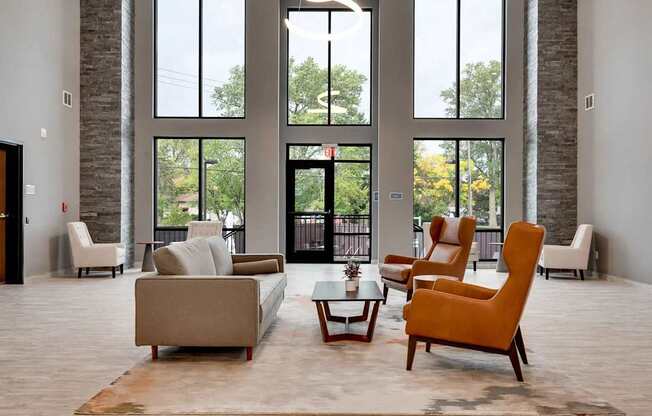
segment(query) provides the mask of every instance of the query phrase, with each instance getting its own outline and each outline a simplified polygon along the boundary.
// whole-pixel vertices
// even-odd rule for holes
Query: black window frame
[[[461,98],[460,92],[461,88],[461,51],[461,5],[464,0],[457,0],[456,27],[456,117],[416,117],[416,96],[415,91],[417,87],[416,80],[416,0],[412,0],[412,9],[413,15],[412,24],[413,28],[412,45],[412,107],[412,118],[415,120],[505,120],[506,118],[506,48],[506,0],[502,0],[501,23],[501,51],[501,117],[496,118],[490,117],[486,118],[480,117],[460,117],[461,108],[460,104]]]
[[[321,147],[325,144],[313,142],[303,143],[290,142],[286,144],[286,166],[288,161],[320,161],[327,162],[332,164],[334,174],[337,163],[347,163],[368,164],[370,173],[369,182],[369,225],[369,233],[342,233],[334,232],[332,236],[341,235],[369,235],[369,240],[368,261],[361,262],[367,264],[372,263],[373,243],[373,210],[374,196],[373,157],[373,144],[367,143],[339,143],[337,147],[365,147],[369,149],[369,159],[337,159],[337,155],[328,159],[316,159],[312,160],[308,159],[290,159],[291,147],[306,147],[317,146]],[[295,208],[285,206],[286,216]],[[333,256],[332,264],[346,263],[344,261],[336,261]],[[287,201],[287,193],[291,191],[286,188],[286,203]],[[289,245],[285,250],[290,250]],[[335,209],[332,214],[336,214]],[[285,244],[290,244],[287,240]],[[335,194],[335,188],[332,193]],[[286,167],[286,175],[287,173],[287,165]],[[287,228],[286,230],[286,238],[287,236]]]
[[[198,159],[198,167],[199,171],[198,178],[198,221],[202,221],[204,214],[203,204],[204,198],[204,179],[205,172],[202,167],[203,156],[203,141],[210,140],[242,140],[244,149],[244,163],[243,170],[245,201],[243,212],[244,216],[242,224],[235,228],[222,228],[226,231],[235,231],[240,229],[244,231],[246,228],[246,219],[247,201],[246,197],[247,191],[247,178],[246,174],[247,168],[247,159],[246,155],[247,151],[246,141],[246,137],[216,137],[194,136],[155,136],[153,139],[153,191],[153,235],[162,230],[177,231],[187,230],[188,226],[167,226],[158,224],[158,146],[158,140],[197,140],[199,148]]]
[[[505,227],[505,204],[506,196],[505,191],[506,187],[505,178],[505,168],[506,164],[505,151],[505,138],[493,137],[415,137],[413,140],[413,150],[415,141],[442,141],[455,142],[455,151],[456,155],[455,166],[455,216],[460,218],[460,186],[461,182],[460,159],[460,142],[487,141],[495,141],[501,144],[501,159],[502,164],[501,169],[501,216],[500,225],[497,229],[483,226],[476,227],[476,232],[501,232],[501,240],[504,239]],[[414,173],[413,175],[413,190],[414,188]],[[413,206],[414,204],[414,194],[413,196]]]
[[[244,29],[243,33],[244,37],[244,59],[243,66],[244,78],[243,101],[244,107],[242,117],[207,116],[203,116],[203,21],[203,0],[197,0],[199,8],[198,42],[198,58],[199,62],[198,71],[198,116],[159,116],[158,113],[158,0],[153,0],[153,62],[152,60],[153,74],[152,84],[153,92],[153,100],[152,107],[154,119],[208,119],[231,120],[242,120],[247,118],[247,34],[248,30],[247,23],[247,18],[248,0],[242,0],[244,4]]]
[[[289,93],[290,73],[289,69],[290,53],[290,38],[291,32],[285,27],[286,35],[286,98],[285,102],[286,112],[286,123],[287,127],[369,127],[373,125],[373,108],[374,104],[373,97],[373,85],[374,79],[373,75],[374,57],[374,16],[373,8],[367,7],[362,7],[363,13],[370,13],[370,29],[369,33],[370,41],[370,56],[369,79],[370,85],[369,96],[369,119],[368,123],[362,124],[332,124],[331,113],[331,108],[332,104],[330,94],[331,89],[332,53],[332,42],[328,40],[328,84],[327,88],[328,92],[328,115],[326,124],[291,124],[289,113]],[[285,16],[289,20],[291,12],[328,12],[328,29],[331,33],[332,12],[347,12],[354,13],[350,9],[344,8],[288,7]]]

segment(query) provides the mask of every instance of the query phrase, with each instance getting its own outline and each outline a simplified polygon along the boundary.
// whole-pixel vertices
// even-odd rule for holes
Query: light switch
[[[27,184],[29,185],[25,185],[25,195],[36,195],[36,187],[35,185],[31,185]]]
[[[40,134],[43,139],[47,138],[47,129],[43,128],[41,128],[41,132]]]

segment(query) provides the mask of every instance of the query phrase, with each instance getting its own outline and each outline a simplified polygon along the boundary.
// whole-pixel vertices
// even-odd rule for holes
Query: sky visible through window
[[[199,117],[199,1],[157,0],[157,115],[164,117]],[[234,108],[219,108],[214,102],[214,93],[217,88],[235,84],[232,79],[232,73],[236,67],[244,68],[245,59],[244,0],[203,0],[203,116],[212,117],[244,117],[243,101],[244,97],[244,89],[230,92],[229,99],[238,101]]]
[[[442,92],[455,87],[457,72],[457,0],[415,0],[415,85],[414,92],[415,118],[444,118],[455,117],[450,115],[451,103],[455,101],[454,97],[447,101],[443,96]],[[489,67],[491,62],[497,62],[498,68],[502,65],[502,0],[461,0],[460,55],[460,66],[462,81],[462,117],[468,116],[493,118],[490,110],[480,111],[473,106],[476,99],[472,85],[470,91],[464,87],[465,69],[467,65],[480,63]],[[503,103],[493,102],[492,108]],[[465,112],[465,102],[469,110]],[[497,85],[498,89],[502,89],[502,85]]]

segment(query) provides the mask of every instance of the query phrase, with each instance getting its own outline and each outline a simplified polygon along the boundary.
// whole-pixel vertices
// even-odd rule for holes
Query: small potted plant
[[[347,262],[344,270],[346,291],[355,291],[359,288],[360,270],[360,262],[354,258],[356,252],[353,256],[349,255],[349,251],[347,251]]]

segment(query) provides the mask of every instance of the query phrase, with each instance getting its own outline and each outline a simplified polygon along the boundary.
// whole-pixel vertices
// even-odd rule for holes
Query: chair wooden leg
[[[87,276],[88,274],[89,276],[90,271],[90,267],[87,267],[85,272]]]
[[[158,346],[153,345],[152,347],[151,345],[151,356],[153,361],[159,360],[158,359]]]
[[[120,274],[123,275],[124,273],[124,266],[122,263],[120,266]]]
[[[406,298],[408,303],[409,302],[410,302],[412,298],[413,294],[413,290],[412,289],[408,289]]]
[[[406,370],[411,372],[414,359],[416,349],[417,341],[415,337],[413,336],[409,336],[408,349]]]
[[[584,280],[585,280],[584,274],[584,270],[579,270],[582,282]]]
[[[513,341],[510,347],[509,353],[509,357],[514,371],[517,379],[520,383],[524,381],[520,365],[517,349],[515,342]]]
[[[112,278],[115,279],[116,275],[116,267],[112,267]]]
[[[547,268],[545,268],[545,276],[546,280],[549,280],[549,269]]]
[[[477,272],[477,261],[474,261],[473,264],[473,271],[476,272]]]
[[[78,268],[78,278],[81,278],[82,276],[82,268]]]
[[[251,361],[253,358],[253,347],[246,347],[246,359],[247,361]]]
[[[514,339],[515,342],[519,353],[523,362],[523,364],[528,365],[528,361],[524,344],[522,333],[520,326],[519,326]]]
[[[385,284],[383,284],[383,294],[384,298],[383,301],[383,305],[386,305],[387,301],[389,287]]]
[[[573,270],[574,277],[578,277],[578,275],[577,270]]]
[[[426,346],[425,351],[429,353],[431,352],[431,344],[430,342],[426,342]]]

